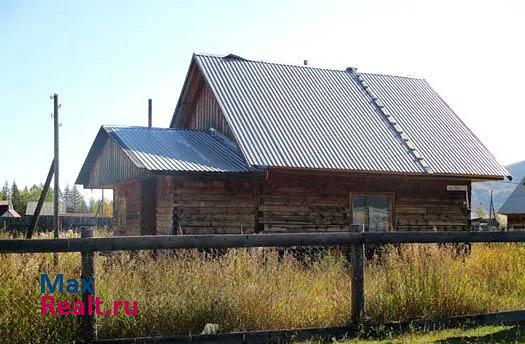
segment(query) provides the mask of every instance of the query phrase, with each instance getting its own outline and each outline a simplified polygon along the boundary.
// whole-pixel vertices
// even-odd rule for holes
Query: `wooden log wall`
[[[447,191],[447,185],[468,185],[469,181],[461,180],[414,177],[366,176],[361,177],[324,174],[325,175],[271,171],[267,178],[247,179],[219,176],[214,178],[193,176],[157,177],[156,216],[157,234],[172,234],[178,232],[184,234],[231,234],[261,232],[273,233],[286,232],[347,231],[352,223],[351,195],[371,193],[382,193],[391,196],[391,230],[407,231],[414,230],[467,230],[469,216],[465,191]],[[139,235],[140,219],[140,182],[118,184],[115,188],[115,208],[114,225],[116,233]],[[119,207],[123,207],[124,215]]]
[[[464,191],[447,191],[447,185],[469,185],[468,181],[462,180],[396,177],[354,177],[322,175],[312,175],[283,172],[269,173],[269,178],[263,182],[261,197],[261,221],[266,232],[278,232],[291,231],[304,232],[326,229],[330,231],[347,230],[352,221],[352,214],[350,206],[350,194],[363,193],[381,193],[390,194],[393,199],[391,217],[393,230],[467,230],[469,215],[466,202],[466,195]]]
[[[176,177],[174,185],[174,211],[177,224],[184,234],[229,234],[254,233],[256,214],[253,185],[250,181],[218,179],[209,179],[190,177]]]
[[[525,215],[521,215],[517,214],[518,215],[507,215],[507,228],[511,230],[517,229],[524,230],[525,228]]]
[[[162,176],[157,178],[157,200],[156,204],[157,208],[156,221],[156,231],[158,235],[164,235],[173,234],[173,223],[172,219],[173,215],[174,199],[174,181],[173,177],[169,176]]]
[[[317,231],[323,229],[337,231],[347,229],[350,224],[350,220],[348,212],[349,195],[348,191],[341,187],[339,179],[316,176],[299,175],[290,173],[280,174],[271,172],[268,179],[264,180],[262,187],[260,206],[261,216],[260,220],[263,225],[265,232],[294,232]]]
[[[141,221],[141,180],[133,180],[135,181],[115,184],[113,190],[114,205],[113,227],[115,235],[140,235]]]

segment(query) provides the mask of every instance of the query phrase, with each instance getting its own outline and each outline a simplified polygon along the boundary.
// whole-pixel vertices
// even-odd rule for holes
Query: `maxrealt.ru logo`
[[[61,315],[61,316],[72,315],[91,315],[95,314],[100,316],[107,315],[105,316],[124,314],[128,316],[134,316],[138,315],[138,300],[131,301],[125,300],[115,300],[111,302],[106,302],[94,295],[94,283],[92,278],[87,280],[83,279],[80,280],[72,278],[65,280],[63,274],[58,274],[52,279],[46,274],[41,274],[40,283],[40,290],[42,294],[41,301],[41,313],[43,317],[49,314],[54,316]],[[87,293],[88,295],[86,302],[80,300],[76,301],[71,301],[65,300],[59,301],[52,295],[43,295],[47,293],[52,294],[60,293],[79,294]],[[124,313],[119,313],[122,309]]]

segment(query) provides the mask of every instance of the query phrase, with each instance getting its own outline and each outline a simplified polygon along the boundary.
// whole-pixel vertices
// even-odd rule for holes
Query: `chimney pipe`
[[[152,98],[148,99],[148,127],[151,128],[152,126]]]
[[[304,60],[303,63],[304,66],[307,66],[308,64],[308,60]]]

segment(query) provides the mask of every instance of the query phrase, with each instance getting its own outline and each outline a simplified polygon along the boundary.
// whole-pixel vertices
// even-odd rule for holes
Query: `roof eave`
[[[367,174],[378,175],[422,177],[449,178],[456,178],[473,180],[478,181],[490,181],[503,180],[508,176],[500,175],[484,175],[462,174],[430,173],[403,172],[401,171],[381,171],[359,170],[337,169],[309,168],[281,167],[274,167],[270,166],[266,168],[270,171],[282,171],[291,172],[295,171],[300,172],[330,172],[348,174]]]

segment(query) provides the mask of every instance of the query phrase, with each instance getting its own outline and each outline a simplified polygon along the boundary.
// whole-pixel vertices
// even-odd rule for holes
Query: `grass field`
[[[448,343],[452,344],[469,343],[525,343],[525,326],[512,325],[514,326],[489,326],[465,329],[463,328],[450,329],[420,333],[415,332],[401,335],[387,335],[381,339],[356,339],[336,342],[342,344],[400,344],[404,343],[421,344],[443,344]]]
[[[350,278],[347,261],[343,254],[335,251],[308,255],[307,261],[286,255],[280,258],[276,250],[257,250],[236,249],[219,256],[191,251],[179,251],[177,255],[159,252],[155,255],[149,253],[98,255],[96,262],[96,291],[105,300],[138,300],[139,316],[103,316],[98,319],[99,337],[104,338],[199,333],[207,323],[217,323],[220,331],[336,326],[348,324],[350,311]],[[428,245],[408,245],[401,248],[387,248],[380,256],[368,261],[366,269],[366,314],[374,321],[394,320],[517,309],[525,309],[525,245],[513,244],[474,245],[470,254],[458,255],[454,249]],[[0,254],[0,334],[14,343],[73,342],[79,335],[79,318],[74,316],[58,317],[40,315],[39,273],[63,273],[66,278],[80,276],[80,255],[76,253],[60,254],[60,264],[53,267],[51,254]],[[466,335],[481,337],[488,335],[518,337],[519,328],[505,327],[489,327],[481,329],[441,331],[422,335],[397,336],[386,334],[384,342],[440,342],[441,338]],[[81,296],[73,294],[61,297],[77,301]]]

